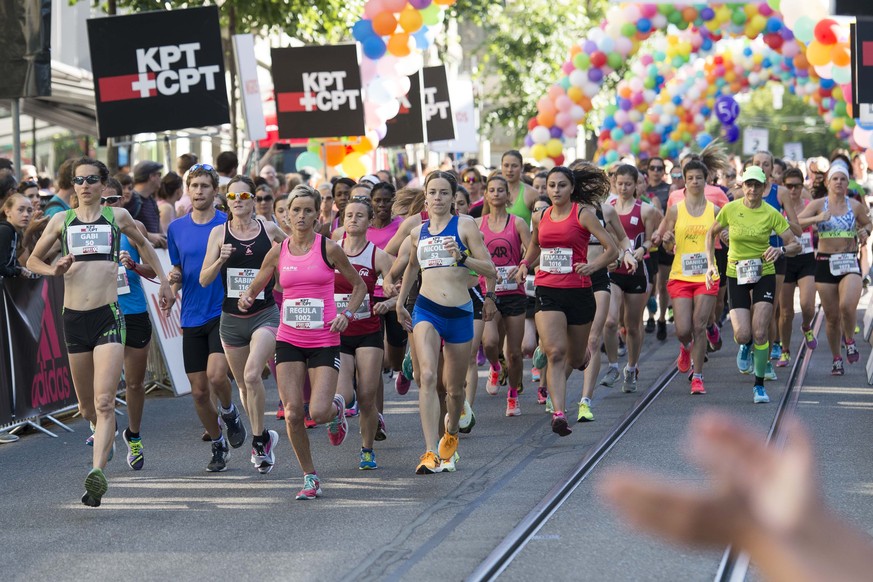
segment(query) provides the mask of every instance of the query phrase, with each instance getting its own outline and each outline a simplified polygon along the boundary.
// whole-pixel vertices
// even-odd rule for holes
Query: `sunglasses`
[[[214,166],[212,166],[208,164],[196,164],[190,168],[188,172],[193,172],[199,170],[203,170],[208,172],[212,172],[215,171],[213,167]]]
[[[247,192],[228,192],[225,197],[229,200],[234,201],[238,198],[241,200],[248,200],[254,197],[253,193]]]
[[[463,178],[463,182],[468,184],[472,184],[477,182],[476,177],[474,176],[471,176]]]
[[[255,200],[258,202],[266,202],[273,201],[275,197],[271,196],[265,196],[263,197],[259,196],[255,196]]]
[[[73,183],[77,185],[82,185],[86,182],[91,185],[99,183],[101,181],[101,177],[98,175],[90,175],[86,176],[77,176],[72,179]]]
[[[789,189],[799,189],[803,187],[803,183],[795,183],[791,184],[785,183],[784,186]]]
[[[651,171],[656,171],[661,172],[665,171],[665,166],[649,166],[648,170]]]
[[[117,195],[102,197],[100,201],[104,204],[112,204],[117,203],[121,196]]]
[[[683,177],[682,174],[671,174],[671,178],[676,179],[680,179]]]

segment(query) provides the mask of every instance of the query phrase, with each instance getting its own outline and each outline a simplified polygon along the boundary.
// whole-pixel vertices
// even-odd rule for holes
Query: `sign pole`
[[[20,100],[17,98],[11,100],[12,104],[11,112],[12,120],[13,152],[13,160],[14,168],[19,177],[21,174],[21,150],[20,127]]]

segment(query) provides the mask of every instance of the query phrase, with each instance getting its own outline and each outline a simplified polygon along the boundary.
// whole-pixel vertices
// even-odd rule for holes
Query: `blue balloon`
[[[637,22],[637,29],[642,33],[646,33],[650,32],[652,28],[652,23],[650,19],[644,18],[640,18]]]
[[[387,48],[383,40],[378,35],[374,35],[367,38],[361,43],[364,55],[373,60],[377,60],[385,54]]]
[[[732,125],[739,115],[740,111],[740,107],[734,98],[729,95],[725,95],[716,99],[715,108],[716,116],[721,123],[725,125]]]
[[[699,147],[704,148],[710,144],[713,140],[713,137],[707,133],[703,133],[698,135],[696,140]]]
[[[363,42],[368,38],[374,35],[375,33],[372,26],[372,21],[367,19],[362,19],[355,23],[352,30],[353,36],[358,42]]]
[[[704,51],[708,51],[712,49],[713,45],[713,41],[708,37],[704,37],[702,42],[701,45],[701,49]]]
[[[617,124],[613,116],[609,116],[604,119],[603,123],[603,127],[606,129],[611,130],[615,128]]]
[[[422,26],[423,27],[412,35],[415,41],[416,47],[422,50],[427,49],[430,45],[430,41],[427,36],[428,27]]]
[[[753,52],[752,48],[748,47],[745,47],[743,51],[744,56],[749,57],[753,56]]]
[[[307,151],[299,155],[295,163],[296,170],[299,171],[306,167],[322,168],[323,164],[318,154]]]
[[[830,89],[834,87],[836,83],[833,79],[829,79],[821,78],[820,80],[820,84],[823,89]]]
[[[739,127],[733,124],[729,124],[724,126],[724,132],[725,138],[728,143],[733,143],[737,141],[740,136],[740,132]]]

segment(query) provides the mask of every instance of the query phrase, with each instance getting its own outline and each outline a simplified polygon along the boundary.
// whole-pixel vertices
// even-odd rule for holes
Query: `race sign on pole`
[[[454,124],[445,67],[441,65],[422,69],[423,75],[416,73],[410,77],[410,90],[405,99],[401,99],[401,109],[399,115],[387,123],[388,131],[384,139],[380,141],[380,146],[386,147],[453,139],[455,135]],[[422,129],[422,123],[426,124]]]
[[[272,49],[272,72],[276,104],[279,139],[365,135],[364,110],[361,95],[361,79],[356,44],[328,46],[313,46]]]
[[[853,97],[855,102],[862,103],[873,103],[873,20],[859,19],[853,29],[852,63],[853,67]]]
[[[267,134],[260,87],[257,72],[257,64],[254,47],[254,36],[250,34],[233,35],[234,53],[245,120],[246,135],[249,140],[258,141],[265,139]]]
[[[784,149],[783,158],[786,161],[799,162],[804,160],[803,147],[802,142],[785,142],[783,148]]]
[[[476,113],[474,100],[473,83],[469,78],[460,78],[453,82],[453,89],[451,95],[451,105],[454,116],[454,126],[456,133],[455,138],[451,140],[432,142],[429,147],[434,151],[447,152],[460,152],[473,153],[479,150],[479,138],[476,126]]]
[[[221,125],[230,121],[224,72],[224,63],[217,6],[179,10],[150,12],[87,20],[100,138],[187,128]]]
[[[753,155],[760,151],[769,149],[769,133],[767,129],[755,128],[744,128],[743,135],[743,155]]]
[[[386,122],[387,131],[385,136],[380,142],[380,147],[400,147],[410,144],[416,144],[425,142],[425,131],[422,96],[422,83],[420,74],[416,73],[410,77],[410,89],[406,95],[400,99],[401,106],[397,115]]]

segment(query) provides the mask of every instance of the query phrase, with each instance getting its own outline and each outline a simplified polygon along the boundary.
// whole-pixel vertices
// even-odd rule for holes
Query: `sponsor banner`
[[[58,277],[31,279],[18,278],[5,280],[3,287],[9,337],[9,352],[13,391],[13,412],[16,419],[22,419],[50,413],[75,404],[77,400],[73,386],[63,332],[62,310],[64,290],[63,279]]]
[[[417,73],[409,77],[410,89],[406,96],[400,98],[401,105],[398,115],[386,122],[387,131],[385,137],[379,143],[380,147],[402,147],[408,144],[424,143],[425,139],[425,132],[422,97],[421,76]]]
[[[476,114],[474,98],[473,83],[469,78],[463,77],[454,81],[450,99],[454,120],[455,138],[451,140],[431,142],[430,149],[434,151],[475,153],[479,152],[479,137],[476,125]]]
[[[329,137],[353,135],[363,135],[365,131],[360,72],[356,44],[345,45],[272,48],[272,72],[276,104],[279,139]]]
[[[421,72],[410,76],[411,88],[405,100],[401,99],[401,107],[399,115],[388,122],[388,132],[379,145],[384,147],[403,146],[410,144],[455,139],[455,130],[445,66],[424,67]],[[471,151],[476,151],[477,147]]]
[[[139,133],[218,125],[230,122],[217,6],[181,10],[161,11],[87,20],[100,139]]]
[[[235,61],[245,119],[246,136],[248,140],[257,141],[265,139],[267,134],[260,86],[257,73],[257,64],[254,47],[254,36],[250,34],[233,35]]]
[[[160,308],[159,285],[143,278],[141,280],[153,328],[152,342],[157,340],[164,359],[166,368],[170,376],[174,393],[178,396],[190,393],[190,385],[185,373],[182,350],[182,333],[180,322],[181,295],[177,294],[175,303],[169,314],[165,314]],[[171,265],[167,249],[154,249],[163,267],[165,273],[169,273]]]

